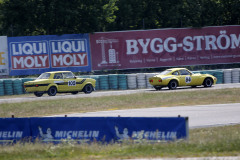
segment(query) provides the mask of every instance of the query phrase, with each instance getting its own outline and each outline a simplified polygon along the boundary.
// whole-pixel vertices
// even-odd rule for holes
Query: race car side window
[[[57,73],[54,75],[54,79],[63,79],[62,73]]]
[[[186,70],[180,70],[180,74],[183,75],[191,75],[189,74],[191,73]]]
[[[180,72],[176,71],[171,74],[173,75],[179,75],[179,73]]]

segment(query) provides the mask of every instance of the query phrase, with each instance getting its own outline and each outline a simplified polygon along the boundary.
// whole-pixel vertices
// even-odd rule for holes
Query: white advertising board
[[[0,36],[0,76],[3,75],[9,75],[8,59],[8,49],[7,40],[7,36]]]

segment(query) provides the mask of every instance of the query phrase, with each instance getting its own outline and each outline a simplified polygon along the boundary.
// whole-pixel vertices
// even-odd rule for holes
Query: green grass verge
[[[147,92],[127,95],[109,96],[86,98],[63,99],[53,100],[37,101],[18,103],[10,103],[0,104],[0,117],[11,117],[11,115],[15,115],[15,117],[28,117],[43,116],[57,114],[66,114],[74,112],[83,112],[98,111],[118,109],[148,108],[157,107],[167,107],[176,106],[195,105],[214,104],[233,103],[240,103],[240,88],[233,89],[206,90],[191,91],[171,92]]]
[[[57,160],[69,160],[92,159],[118,159],[141,158],[151,158],[168,157],[172,158],[181,157],[197,157],[220,156],[240,156],[240,125],[236,125],[232,126],[228,126],[212,128],[200,129],[196,129],[190,130],[190,136],[189,140],[185,141],[162,143],[148,143],[143,140],[142,142],[135,144],[131,142],[108,144],[110,145],[94,143],[90,144],[78,144],[73,141],[66,142],[58,145],[37,143],[33,144],[32,143],[18,144],[10,146],[0,146],[0,159],[22,160],[35,159],[48,160],[52,159]]]

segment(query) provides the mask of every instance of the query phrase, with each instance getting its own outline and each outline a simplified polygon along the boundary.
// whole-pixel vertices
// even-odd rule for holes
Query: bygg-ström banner
[[[156,67],[173,66],[196,65],[218,64],[235,63],[240,63],[240,26],[219,26],[217,27],[191,28],[171,29],[144,30],[138,31],[108,32],[90,34],[92,62],[92,70],[117,69],[146,68]]]
[[[0,36],[0,75],[8,75],[9,73],[8,60],[8,56],[7,41],[7,37],[5,36]]]
[[[63,35],[59,36],[57,35],[37,36],[15,37],[9,37],[8,39],[9,61],[10,75],[25,75],[40,74],[47,71],[68,70],[76,72],[81,71],[91,71],[91,64],[89,43],[89,39],[88,34],[72,34],[70,35]]]

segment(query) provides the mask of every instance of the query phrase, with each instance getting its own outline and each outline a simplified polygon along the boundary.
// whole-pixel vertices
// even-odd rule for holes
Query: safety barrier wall
[[[73,140],[77,142],[90,142],[94,141],[115,142],[126,140],[130,140],[137,141],[145,140],[153,142],[166,141],[171,141],[179,139],[187,139],[189,130],[188,125],[188,118],[182,117],[155,117],[153,118],[147,117],[88,117],[49,117],[45,118],[0,118],[0,143],[12,143],[25,140],[32,141],[38,140],[38,141],[58,143],[64,140]]]

